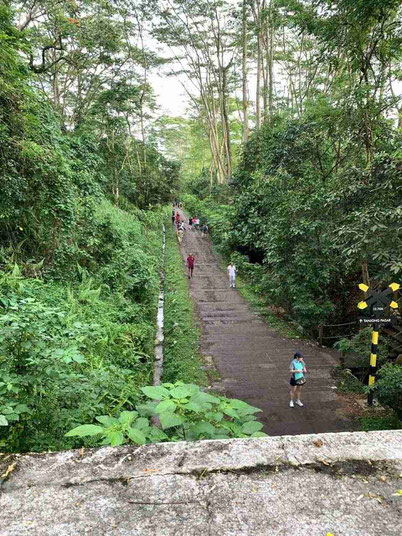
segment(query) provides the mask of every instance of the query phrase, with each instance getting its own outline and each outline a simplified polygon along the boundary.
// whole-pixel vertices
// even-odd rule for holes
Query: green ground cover
[[[196,383],[200,385],[207,385],[207,374],[200,368],[202,364],[198,346],[199,332],[196,322],[196,315],[192,301],[189,294],[189,286],[185,271],[185,266],[181,256],[175,233],[172,226],[168,223],[166,231],[166,251],[165,270],[166,274],[165,287],[165,336],[163,381],[172,382],[179,380],[190,383]]]
[[[64,269],[62,278],[41,278],[27,277],[18,265],[6,265],[0,276],[0,448],[7,451],[31,451],[54,450],[78,446],[77,439],[64,437],[65,433],[75,425],[92,419],[98,414],[113,414],[130,409],[138,402],[140,387],[152,382],[154,341],[161,253],[161,225],[164,214],[163,210],[145,213],[138,211],[126,212],[105,201],[98,205],[95,220],[102,233],[93,231],[82,250],[86,256],[88,268],[71,264],[68,280]]]

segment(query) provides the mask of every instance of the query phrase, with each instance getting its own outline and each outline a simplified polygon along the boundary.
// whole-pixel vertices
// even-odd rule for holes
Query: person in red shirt
[[[181,221],[181,217],[179,211],[176,211],[175,219],[176,223],[176,225],[180,224]]]
[[[193,276],[193,272],[194,268],[195,259],[192,253],[191,252],[187,258],[188,277],[189,278]]]

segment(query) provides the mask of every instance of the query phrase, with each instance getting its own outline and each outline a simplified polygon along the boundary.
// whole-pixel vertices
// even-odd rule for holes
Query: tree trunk
[[[247,65],[248,45],[247,34],[247,0],[243,0],[242,19],[242,77],[243,103],[243,143],[247,143],[249,136],[249,131],[248,108],[248,99],[247,76],[248,72]]]
[[[222,68],[222,118],[223,136],[225,149],[226,169],[226,180],[229,180],[232,174],[232,161],[231,146],[230,133],[229,116],[227,106],[228,91],[227,84],[227,72],[231,65]]]
[[[362,268],[361,266],[362,272],[363,283],[368,286],[370,286],[369,274],[368,269],[368,264],[367,260],[366,260],[362,262]]]
[[[256,91],[256,125],[259,130],[261,127],[261,105],[260,101],[261,87],[262,63],[262,46],[261,25],[259,20],[258,22],[258,26],[257,30],[258,34],[257,47],[257,68]]]
[[[268,99],[269,117],[269,121],[272,125],[273,113],[273,99],[274,77],[273,69],[274,59],[274,28],[272,10],[272,0],[270,1],[269,16],[269,44],[267,61],[268,81],[269,85],[268,90]]]
[[[262,65],[263,31],[261,17],[261,0],[256,0],[252,5],[253,12],[257,33],[257,61],[256,84],[256,125],[257,129],[261,129],[261,104],[260,100],[261,94],[261,87]]]

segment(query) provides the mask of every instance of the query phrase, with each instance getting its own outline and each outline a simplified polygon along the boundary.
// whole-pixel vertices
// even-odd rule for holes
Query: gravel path
[[[194,276],[190,283],[191,296],[196,305],[202,331],[200,343],[201,352],[207,363],[213,360],[222,380],[212,386],[227,396],[243,400],[263,410],[260,419],[264,424],[264,431],[270,435],[288,435],[343,431],[351,430],[351,424],[343,415],[330,373],[331,368],[336,362],[336,353],[320,348],[313,344],[285,338],[276,332],[256,315],[237,290],[229,288],[227,275],[221,269],[217,259],[212,252],[209,238],[203,238],[200,233],[191,231],[188,226],[181,248],[184,261],[191,252],[196,258]],[[289,364],[295,351],[303,352],[308,372],[307,381],[302,394],[303,408],[288,406]]]

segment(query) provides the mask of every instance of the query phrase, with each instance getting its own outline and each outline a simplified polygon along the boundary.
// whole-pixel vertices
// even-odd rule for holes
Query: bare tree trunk
[[[229,116],[227,106],[228,89],[227,86],[227,72],[230,67],[230,64],[223,68],[222,69],[222,117],[223,137],[225,149],[226,169],[226,179],[229,180],[232,174],[232,161],[231,146],[230,133]]]
[[[274,77],[273,69],[274,59],[274,28],[272,8],[272,0],[270,0],[269,11],[269,36],[268,40],[269,42],[267,62],[267,67],[269,84],[268,91],[269,122],[272,123],[273,115],[273,99]]]
[[[261,85],[261,76],[262,72],[261,59],[262,54],[261,53],[262,42],[261,35],[261,31],[259,27],[258,32],[257,65],[256,95],[256,125],[259,130],[261,127],[261,105],[260,101]]]
[[[247,34],[247,0],[243,0],[242,17],[242,79],[243,101],[243,142],[246,143],[249,137],[249,130],[248,107],[248,97],[247,76],[248,72],[247,65],[248,45]]]
[[[256,125],[259,130],[261,127],[261,120],[262,116],[261,111],[261,104],[260,100],[261,94],[261,87],[262,65],[263,31],[261,17],[261,0],[256,0],[253,6],[254,18],[256,26],[257,32],[257,62],[256,85]]]
[[[55,107],[59,112],[60,110],[60,97],[59,78],[59,74],[57,69],[57,65],[55,65],[53,69],[52,78],[53,100]],[[53,54],[52,52],[53,59],[53,63],[57,58],[56,54],[56,50],[53,49]]]
[[[368,269],[368,265],[367,260],[366,260],[362,262],[362,273],[363,283],[367,285],[368,286],[370,286],[369,274]]]

